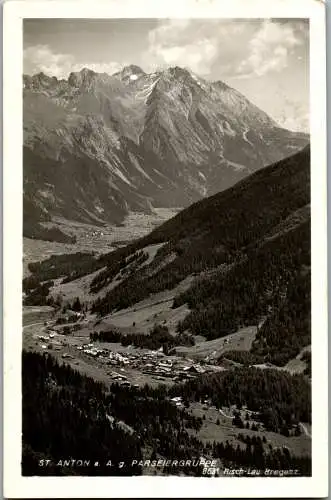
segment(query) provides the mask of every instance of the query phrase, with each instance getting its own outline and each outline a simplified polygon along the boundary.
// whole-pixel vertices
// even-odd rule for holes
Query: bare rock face
[[[87,68],[69,75],[68,80],[59,80],[41,73],[23,77],[24,107],[24,192],[30,204],[39,208],[32,213],[45,213],[49,216],[60,215],[72,219],[91,222],[102,221],[116,222],[122,219],[129,210],[149,211],[152,206],[186,206],[199,199],[225,189],[254,171],[294,153],[310,140],[306,134],[296,133],[280,128],[269,116],[251,103],[242,95],[222,82],[209,82],[179,67],[170,68],[162,72],[147,74],[138,66],[130,65],[114,75],[97,73]]]

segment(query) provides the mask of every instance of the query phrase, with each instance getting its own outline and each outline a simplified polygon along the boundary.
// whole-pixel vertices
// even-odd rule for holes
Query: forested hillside
[[[221,373],[204,375],[197,379],[172,388],[170,392],[176,394],[181,394],[187,399],[198,401],[208,396],[216,407],[235,405],[239,408],[245,406],[258,413],[260,420],[267,430],[277,432],[281,431],[286,433],[300,421],[311,422],[311,389],[309,383],[301,375],[292,376],[287,373],[276,370],[264,370],[256,368],[235,368]]]
[[[261,361],[269,361],[282,365],[299,353],[301,348],[310,343],[310,223],[307,221],[273,239],[267,241],[260,247],[248,250],[247,257],[234,266],[226,273],[218,272],[213,276],[199,280],[186,292],[176,298],[174,302],[174,308],[187,302],[192,311],[178,326],[180,332],[187,330],[196,335],[203,335],[208,339],[216,338],[235,331],[240,327],[250,325],[258,325],[262,319],[268,317],[259,330],[252,352],[260,356]]]
[[[156,473],[201,476],[202,472],[201,457],[217,459],[220,466],[243,466],[247,476],[250,467],[271,468],[275,470],[296,469],[298,475],[311,475],[311,460],[309,456],[294,456],[287,447],[274,448],[258,435],[251,436],[238,435],[245,446],[236,446],[228,442],[203,442],[197,437],[204,420],[191,414],[187,409],[174,407],[169,398],[174,394],[184,394],[186,407],[191,406],[189,402],[210,396],[216,405],[236,403],[239,407],[246,402],[257,413],[266,430],[280,431],[287,435],[301,418],[307,421],[310,417],[310,394],[308,386],[304,378],[259,370],[232,370],[227,373],[201,377],[197,380],[169,389],[164,386],[153,388],[147,385],[139,389],[123,387],[115,384],[108,387],[80,374],[67,365],[59,364],[50,356],[23,351],[22,377],[23,395],[22,474],[26,476],[37,475],[58,475],[127,476],[143,474],[147,471],[137,463],[141,460],[161,461]],[[84,467],[63,466],[64,457],[87,459]],[[162,459],[177,460],[177,467],[162,465]],[[197,462],[197,466],[187,465],[186,461]]]
[[[165,242],[164,246],[160,248],[153,262],[122,281],[103,298],[96,301],[92,310],[102,316],[131,305],[156,292],[172,288],[189,275],[199,275],[189,289],[174,299],[174,308],[187,303],[192,312],[178,325],[178,330],[211,339],[231,333],[243,326],[256,325],[267,318],[260,329],[252,351],[261,362],[270,361],[281,366],[299,353],[301,348],[310,343],[310,149],[306,148],[298,154],[254,174],[227,191],[200,202],[185,210],[137,243],[139,247],[152,243]],[[102,278],[112,271],[103,270]],[[99,280],[97,275],[94,282]]]
[[[22,380],[23,384],[23,475],[44,474],[74,474],[73,469],[66,470],[61,468],[38,468],[38,459],[46,458],[52,460],[53,465],[64,457],[87,457],[91,462],[90,466],[79,470],[79,475],[132,475],[141,474],[141,468],[130,465],[133,459],[138,461],[143,458],[143,448],[150,445],[159,454],[177,459],[199,457],[203,449],[203,444],[187,433],[188,428],[200,428],[202,421],[178,410],[161,396],[153,398],[144,393],[113,386],[111,394],[105,386],[72,370],[69,366],[59,365],[52,357],[23,352]],[[125,461],[126,467],[119,468],[120,461]],[[112,468],[106,465],[110,459],[113,464]],[[93,466],[95,462],[99,463],[98,467]],[[122,425],[123,420],[127,426]]]
[[[269,232],[283,222],[295,212],[310,203],[310,149],[306,148],[300,153],[258,172],[226,191],[191,206],[138,242],[140,248],[153,243],[167,242],[167,245],[160,249],[157,256],[160,260],[171,254],[176,257],[166,264],[157,272],[153,272],[156,261],[117,286],[102,300],[96,303],[93,310],[103,315],[117,309],[126,307],[153,293],[172,288],[188,275],[214,268],[222,264],[230,264],[246,257],[252,244],[257,244]]]

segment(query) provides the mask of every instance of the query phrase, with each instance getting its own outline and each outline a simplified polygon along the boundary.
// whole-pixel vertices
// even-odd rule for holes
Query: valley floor
[[[57,255],[66,253],[87,252],[94,252],[98,254],[106,253],[119,246],[124,245],[133,240],[141,237],[147,234],[155,228],[178,213],[181,208],[155,208],[151,214],[146,214],[134,212],[130,213],[124,220],[122,224],[116,226],[107,224],[98,226],[68,220],[60,218],[54,219],[50,225],[58,227],[64,233],[77,238],[76,244],[69,244],[46,241],[36,240],[28,238],[23,238],[23,266],[24,276],[29,275],[28,264],[46,259],[53,255]]]

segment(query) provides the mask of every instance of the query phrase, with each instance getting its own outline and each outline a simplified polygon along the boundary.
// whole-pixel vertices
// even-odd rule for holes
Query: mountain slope
[[[136,66],[129,66],[114,75],[99,74],[87,69],[71,74],[67,80],[61,80],[41,74],[24,77],[24,194],[37,208],[50,216],[59,215],[83,221],[120,221],[130,210],[147,211],[153,206],[186,206],[203,197],[224,189],[261,167],[291,154],[306,144],[308,136],[279,128],[276,123],[239,93],[221,82],[210,83],[178,67],[148,75]]]
[[[252,348],[255,358],[261,362],[271,361],[282,366],[290,359],[296,356],[303,347],[310,344],[310,151],[308,147],[295,155],[250,176],[225,192],[199,202],[185,210],[136,244],[139,249],[148,244],[164,241],[164,245],[158,252],[153,262],[135,271],[94,304],[93,310],[104,315],[139,302],[145,297],[165,289],[171,289],[190,275],[199,275],[190,287],[174,299],[174,308],[187,304],[192,311],[178,325],[179,334],[187,331],[195,335],[201,335],[210,340],[233,332],[244,326],[259,325],[257,336]],[[103,280],[107,275],[107,270],[102,273]],[[98,281],[98,275],[94,280],[94,286]]]
[[[125,279],[108,294],[106,298],[96,304],[95,310],[105,314],[119,308],[126,307],[149,295],[174,286],[189,275],[214,269],[220,266],[223,269],[243,261],[253,252],[259,251],[259,246],[266,246],[269,240],[273,241],[287,233],[289,222],[299,210],[309,204],[310,196],[309,168],[310,164],[310,148],[304,150],[289,158],[255,173],[226,191],[196,203],[159,227],[149,235],[127,249],[140,249],[151,244],[164,243],[150,264],[142,268],[131,277]],[[294,230],[306,224],[310,217],[309,209],[294,225]],[[109,256],[112,260],[117,258],[115,254]],[[276,239],[272,232],[279,233]],[[272,244],[277,249],[279,242]],[[104,270],[103,279],[108,272]]]

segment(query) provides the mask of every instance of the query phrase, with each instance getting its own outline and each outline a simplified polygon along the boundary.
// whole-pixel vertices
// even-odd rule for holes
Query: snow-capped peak
[[[144,75],[145,73],[139,66],[135,65],[130,65],[122,68],[122,70],[115,74],[123,78],[128,78],[132,80],[131,76],[135,76],[137,78],[133,78],[133,80],[138,78],[140,76]]]

